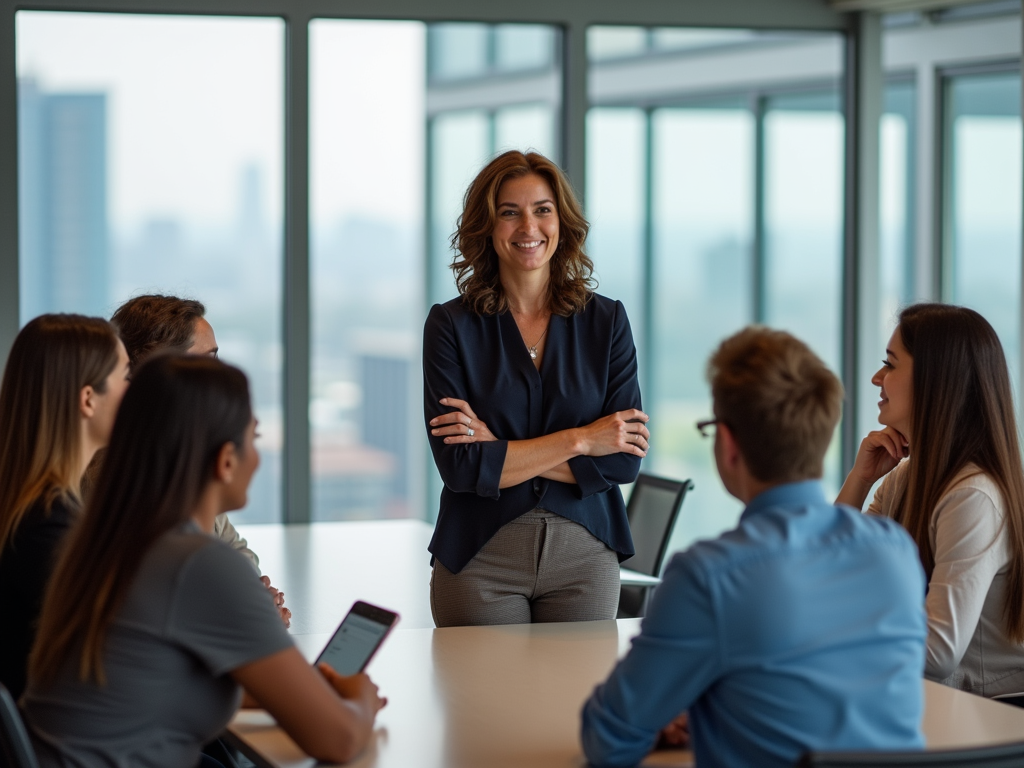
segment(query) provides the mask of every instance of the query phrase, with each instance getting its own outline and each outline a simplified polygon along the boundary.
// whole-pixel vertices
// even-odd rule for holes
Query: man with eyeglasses
[[[898,524],[829,503],[821,484],[825,454],[840,416],[843,391],[838,379],[802,342],[784,332],[751,326],[722,343],[707,365],[716,417],[697,425],[704,436],[713,436],[716,467],[727,490],[747,505],[736,528],[714,540],[699,542],[671,559],[630,652],[584,704],[581,740],[587,757],[596,766],[635,766],[660,739],[662,745],[693,745],[697,766],[792,766],[805,750],[912,750],[924,747],[920,729],[926,624],[923,610],[924,578],[912,540]]]

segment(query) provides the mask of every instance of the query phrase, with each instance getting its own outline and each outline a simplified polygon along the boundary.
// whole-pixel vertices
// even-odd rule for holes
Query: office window
[[[647,158],[647,115],[643,110],[631,108],[595,108],[588,112],[587,125],[586,215],[591,227],[586,250],[594,264],[599,293],[622,301],[629,317],[637,349],[642,353],[644,326],[644,285],[646,236]]]
[[[419,353],[423,308],[424,109],[425,25],[415,22],[314,20],[310,28],[311,76],[311,193],[312,397],[310,411],[313,450],[312,521],[422,516],[423,472]],[[375,74],[371,80],[357,75],[367,69]]]
[[[914,215],[916,204],[915,172],[916,88],[913,81],[897,81],[886,84],[884,108],[880,128],[879,231],[877,274],[874,295],[862,296],[862,312],[873,312],[862,327],[860,357],[863,367],[858,396],[857,433],[860,438],[878,427],[878,389],[870,384],[870,377],[879,368],[889,339],[896,326],[899,312],[915,300],[915,241]]]
[[[879,306],[882,337],[878,341],[885,343],[894,327],[899,310],[914,300],[914,238],[913,215],[916,197],[914,171],[915,165],[914,158],[916,119],[915,107],[916,89],[913,82],[894,82],[885,88],[885,109],[882,117],[880,135]]]
[[[432,24],[428,26],[428,73],[431,80],[437,83],[479,78],[509,73],[518,73],[549,69],[555,65],[557,40],[557,32],[553,26],[530,24],[511,24],[491,25],[455,22]]]
[[[19,131],[20,287],[22,323],[43,312],[72,311],[107,317],[130,296],[158,291],[203,300],[218,338],[222,358],[243,368],[249,377],[260,425],[262,465],[254,480],[248,507],[234,518],[238,523],[280,520],[282,191],[283,99],[283,21],[268,19],[24,12],[16,15]]]
[[[687,497],[670,549],[679,549],[696,539],[714,536],[735,524],[741,506],[724,491],[715,468],[711,443],[700,436],[694,423],[711,416],[711,402],[705,374],[707,359],[721,340],[752,321],[752,258],[754,187],[754,120],[750,110],[728,104],[706,108],[657,109],[652,116],[653,224],[653,381],[645,393],[652,420],[652,447],[645,471],[674,478],[692,478],[700,492]]]
[[[790,332],[807,343],[835,373],[840,371],[843,204],[843,121],[836,92],[768,98],[764,126],[765,187],[764,192],[764,320],[768,325]],[[839,428],[826,458],[825,481],[828,494],[837,493],[840,485]]]
[[[945,83],[945,202],[944,219],[945,291],[949,299],[977,310],[993,325],[1003,344],[1013,381],[1020,383],[1022,152],[1021,107],[1021,83],[1019,71],[952,77]]]
[[[430,209],[430,303],[441,303],[457,296],[453,273],[450,268],[454,254],[449,243],[457,220],[461,213],[464,196],[470,182],[491,157],[491,118],[483,109],[441,114],[433,120],[430,127],[431,168],[429,205]]]
[[[490,64],[490,35],[487,25],[464,23],[431,24],[428,28],[428,72],[431,78],[439,81],[473,77],[486,74]]]
[[[555,64],[557,39],[555,28],[544,25],[516,24],[505,24],[494,27],[494,69],[501,72],[516,72],[551,68]]]
[[[598,62],[643,55],[647,50],[649,43],[649,31],[643,27],[607,26],[596,26],[588,29],[587,40],[587,47],[588,57],[591,62]]]

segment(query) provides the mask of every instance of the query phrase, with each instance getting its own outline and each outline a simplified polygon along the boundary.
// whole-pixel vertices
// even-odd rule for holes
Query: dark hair
[[[194,344],[196,323],[205,316],[206,308],[200,301],[162,295],[143,295],[128,300],[117,309],[110,320],[120,333],[128,354],[132,372],[155,351],[185,352]]]
[[[564,316],[582,311],[594,290],[593,263],[583,250],[589,227],[569,182],[558,166],[540,154],[509,151],[498,156],[480,171],[465,194],[463,211],[450,245],[457,252],[451,267],[455,274],[457,287],[467,305],[479,314],[487,315],[509,311],[509,304],[499,278],[498,259],[491,238],[497,219],[497,198],[501,185],[507,180],[535,174],[544,179],[552,190],[559,220],[559,243],[550,263],[549,308],[553,313]]]
[[[907,485],[895,516],[916,541],[925,572],[930,577],[934,568],[934,555],[929,534],[930,521],[940,499],[955,478],[969,464],[974,464],[994,481],[1001,492],[1006,510],[1005,522],[1013,551],[1003,613],[1008,637],[1015,643],[1024,642],[1024,478],[1009,374],[1002,346],[994,329],[979,313],[967,308],[926,302],[905,308],[899,318],[900,339],[913,360],[910,462]]]
[[[212,475],[219,452],[229,441],[242,449],[252,415],[247,377],[238,369],[209,357],[157,356],[141,367],[121,404],[100,475],[79,526],[73,531],[47,590],[30,667],[32,679],[51,680],[74,647],[81,649],[79,670],[81,678],[103,681],[102,654],[108,626],[127,595],[145,555],[160,536],[189,519]]]
[[[707,376],[711,384],[716,418],[726,425],[735,438],[751,475],[763,482],[793,482],[822,476],[824,456],[841,413],[843,389],[838,379],[805,344],[788,333],[752,325],[724,341],[709,360]]]
[[[0,552],[13,536],[26,511],[41,496],[49,505],[58,497],[75,506],[80,502],[80,477],[82,469],[80,396],[83,388],[90,385],[98,394],[105,392],[107,379],[118,362],[118,338],[113,326],[104,319],[71,314],[46,314],[33,319],[18,333],[8,357],[0,390]]]

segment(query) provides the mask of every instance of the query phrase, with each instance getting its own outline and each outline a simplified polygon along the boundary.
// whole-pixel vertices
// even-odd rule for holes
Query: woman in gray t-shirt
[[[292,645],[269,594],[243,556],[212,536],[215,516],[245,505],[249,482],[259,463],[247,381],[242,371],[210,358],[160,357],[142,366],[123,402],[93,496],[57,568],[46,597],[22,707],[42,766],[196,766],[202,745],[221,732],[237,708],[244,688],[255,704],[266,708],[303,749],[318,759],[341,763],[355,757],[368,743],[377,710],[385,703],[366,674],[342,678],[329,669],[313,670]]]

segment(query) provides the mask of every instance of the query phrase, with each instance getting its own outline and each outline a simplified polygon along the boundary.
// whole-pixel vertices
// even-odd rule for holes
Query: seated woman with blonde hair
[[[883,365],[871,381],[881,389],[879,422],[885,427],[866,436],[836,502],[861,508],[872,485],[886,475],[867,511],[900,521],[914,539],[929,582],[925,601],[928,623],[925,677],[987,697],[1024,691],[1024,477],[1008,368],[998,337],[989,323],[973,309],[937,304],[918,304],[905,309],[890,340]]]
[[[359,754],[369,742],[375,717],[384,702],[365,673],[343,678],[324,665],[318,673],[301,657],[279,618],[272,599],[243,555],[212,535],[216,515],[245,506],[249,483],[259,464],[247,378],[241,371],[210,357],[155,357],[136,372],[114,427],[107,455],[81,521],[70,537],[46,595],[22,707],[41,767],[102,765],[189,768],[200,763],[200,747],[223,730],[239,705],[243,687],[307,753],[320,760],[343,763]]]

